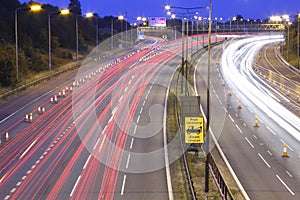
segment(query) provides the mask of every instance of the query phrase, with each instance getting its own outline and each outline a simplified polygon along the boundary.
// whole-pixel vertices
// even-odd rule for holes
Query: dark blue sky
[[[88,12],[96,12],[102,17],[108,15],[112,15],[116,16],[122,14],[128,13],[128,17],[132,19],[138,16],[143,16],[147,17],[154,16],[165,16],[164,5],[168,4],[173,6],[190,7],[205,6],[209,4],[209,0],[134,0],[80,0],[83,13]],[[293,15],[300,11],[300,0],[229,0],[212,0],[213,4],[213,18],[217,17],[220,18],[227,19],[236,15],[241,14],[246,19],[250,18],[255,19],[259,18],[261,19],[265,19],[274,14],[286,14]],[[41,3],[49,3],[56,6],[63,7],[68,7],[69,0],[35,0]],[[204,10],[200,13],[204,17],[208,17],[208,12]],[[20,1],[24,3],[24,0]]]

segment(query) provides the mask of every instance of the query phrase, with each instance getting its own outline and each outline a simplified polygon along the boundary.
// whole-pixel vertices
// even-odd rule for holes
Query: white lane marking
[[[140,112],[141,115],[143,111],[143,109],[145,107],[141,107]]]
[[[23,182],[18,182],[16,185],[17,187],[21,185],[22,183]]]
[[[23,176],[21,179],[23,180],[26,179],[27,176]]]
[[[291,179],[293,177],[291,173],[288,171],[286,171],[286,172]]]
[[[267,129],[275,136],[278,135],[268,126],[267,125]]]
[[[134,138],[131,139],[130,149],[134,148],[133,147]]]
[[[255,134],[252,136],[256,139],[258,139],[256,135]]]
[[[292,151],[295,151],[288,145],[287,144],[284,140],[280,139],[280,141],[284,144],[286,144],[288,148]]]
[[[134,130],[133,134],[135,135],[137,130],[137,126],[136,124]]]
[[[231,120],[233,123],[234,121],[230,114],[228,114],[228,116]]]
[[[238,118],[239,117],[238,114],[236,114],[234,115]]]
[[[238,129],[241,134],[243,134],[243,133],[239,126],[237,124],[235,125],[237,129]]]
[[[254,149],[254,147],[252,143],[251,143],[247,137],[245,137],[246,140],[253,149]]]
[[[128,168],[131,155],[132,154],[128,154],[126,165],[126,170]]]
[[[34,140],[31,144],[23,153],[19,158],[20,159],[22,159],[26,154],[33,146],[37,141],[37,140],[38,139]]]
[[[124,175],[123,180],[121,191],[121,197],[124,193],[124,191],[126,179],[126,175]]]
[[[272,155],[272,154],[268,149],[267,152],[271,157]]]
[[[98,145],[99,141],[100,141],[100,137],[99,137],[95,145],[94,146],[93,150],[95,150],[97,145]]]
[[[227,110],[224,106],[223,108],[225,112],[226,114],[227,112]]]
[[[218,99],[220,105],[222,105],[222,103],[220,99]]]
[[[287,185],[279,176],[280,175],[276,175],[277,178],[284,186],[294,197],[295,194],[294,193]]]
[[[139,121],[141,116],[139,115],[137,119],[137,124]]]
[[[85,169],[91,157],[91,153],[86,161],[84,167],[83,165],[83,169]]]
[[[72,196],[74,192],[81,177],[81,174],[77,179],[77,180],[69,196],[72,197]]]
[[[269,168],[271,168],[270,164],[266,161],[260,153],[258,153],[258,155]]]
[[[106,135],[104,135],[100,146],[98,151],[100,152],[104,144],[105,138],[106,140]]]
[[[14,188],[9,192],[14,193],[16,190],[16,188]]]
[[[4,199],[4,200],[8,200],[10,197],[10,195],[7,195]]]
[[[243,122],[244,127],[247,127],[246,123]]]

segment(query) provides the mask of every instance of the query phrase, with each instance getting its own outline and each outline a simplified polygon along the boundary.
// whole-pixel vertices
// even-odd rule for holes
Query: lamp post
[[[299,53],[300,49],[300,46],[299,48],[300,43],[299,45],[300,42],[299,43],[300,38],[300,35],[299,30],[300,32],[299,28],[300,24],[299,26],[300,22],[299,24],[300,20],[300,13],[298,13],[297,18],[297,68],[300,69],[300,64],[299,57],[300,51]]]
[[[87,13],[86,14],[86,18],[91,18],[95,17],[96,19],[96,25],[95,30],[96,28],[95,39],[95,43],[96,43],[95,45],[97,48],[98,44],[98,37],[99,33],[98,30],[99,32],[98,28],[99,30],[98,24],[99,26],[99,18],[95,13],[89,12]]]
[[[62,9],[61,11],[57,12],[49,12],[48,15],[48,68],[50,72],[52,68],[51,57],[51,14],[56,14],[60,13],[62,15],[67,15],[69,14],[69,10],[67,9]]]
[[[20,7],[15,9],[15,50],[16,66],[16,81],[18,82],[19,79],[18,78],[19,69],[18,56],[18,11],[21,10],[29,10],[33,12],[37,12],[41,10],[42,8],[40,4],[33,4],[28,7]]]

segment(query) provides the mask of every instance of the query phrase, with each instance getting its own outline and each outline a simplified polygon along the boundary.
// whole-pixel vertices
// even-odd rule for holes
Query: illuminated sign
[[[149,20],[149,26],[162,27],[166,27],[166,17],[150,17]]]
[[[204,118],[202,117],[185,117],[185,127],[184,125],[185,133],[185,143],[204,143]]]

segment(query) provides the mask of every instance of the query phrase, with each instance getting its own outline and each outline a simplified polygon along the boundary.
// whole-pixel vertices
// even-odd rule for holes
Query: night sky
[[[196,7],[209,5],[209,0],[162,0],[122,0],[81,0],[82,13],[91,12],[96,12],[102,17],[108,15],[118,16],[119,15],[123,15],[127,12],[128,18],[132,20],[138,16],[152,17],[165,16],[166,14],[164,7],[167,4],[175,6],[186,7]],[[279,15],[286,14],[293,16],[300,11],[300,0],[224,0],[212,0],[213,4],[213,18],[222,18],[225,20],[240,14],[246,19],[267,19],[269,16],[277,14]],[[62,8],[67,8],[70,0],[35,0],[43,4],[47,3]],[[203,10],[199,13],[204,17],[208,16],[207,10]],[[177,10],[179,12],[183,11]]]

